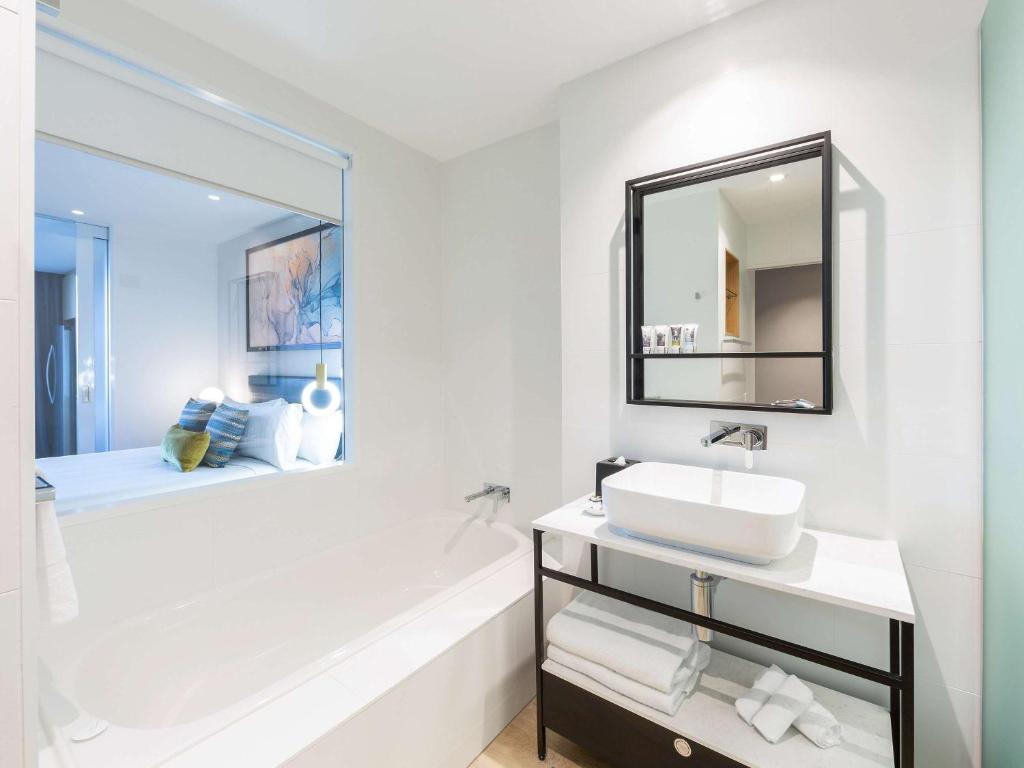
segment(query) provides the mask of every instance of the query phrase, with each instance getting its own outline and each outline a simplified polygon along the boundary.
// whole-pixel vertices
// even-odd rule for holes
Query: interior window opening
[[[342,225],[229,190],[45,140],[38,140],[35,268],[36,452],[38,470],[57,488],[58,509],[62,513],[99,504],[247,477],[333,465],[344,458],[344,241]]]

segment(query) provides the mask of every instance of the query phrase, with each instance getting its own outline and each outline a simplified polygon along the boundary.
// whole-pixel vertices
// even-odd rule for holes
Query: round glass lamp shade
[[[318,386],[318,381],[314,380],[308,383],[303,390],[301,400],[306,411],[315,415],[326,415],[339,409],[341,402],[341,394],[339,388],[331,381],[324,381],[322,386]]]

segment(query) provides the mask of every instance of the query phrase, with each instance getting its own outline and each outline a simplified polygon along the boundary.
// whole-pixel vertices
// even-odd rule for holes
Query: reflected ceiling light
[[[786,178],[786,174],[782,173],[777,173],[770,175],[769,180],[773,183],[777,183],[781,182]]]
[[[215,194],[208,194],[208,199],[212,201],[218,201],[222,198],[219,195]]]
[[[69,212],[73,215],[78,216],[82,216],[84,215],[84,211],[79,209],[73,209]]]
[[[209,386],[200,391],[198,394],[199,399],[219,404],[223,402],[225,396],[223,391],[219,388],[215,386]]]

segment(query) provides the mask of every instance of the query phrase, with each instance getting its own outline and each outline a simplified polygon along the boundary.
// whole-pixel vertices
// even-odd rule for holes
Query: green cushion
[[[206,432],[194,432],[177,425],[173,425],[169,429],[162,441],[161,448],[162,459],[170,463],[183,472],[189,472],[194,470],[202,460],[210,444],[210,434]]]

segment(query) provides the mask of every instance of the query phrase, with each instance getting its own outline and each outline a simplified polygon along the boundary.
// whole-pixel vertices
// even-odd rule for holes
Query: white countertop
[[[626,537],[610,532],[605,518],[584,514],[581,510],[590,505],[585,496],[533,521],[533,528],[557,535],[575,538],[607,548],[693,570],[702,570],[721,577],[913,624],[915,615],[909,587],[897,543],[891,540],[873,540],[805,528],[795,551],[785,558],[760,566]]]

